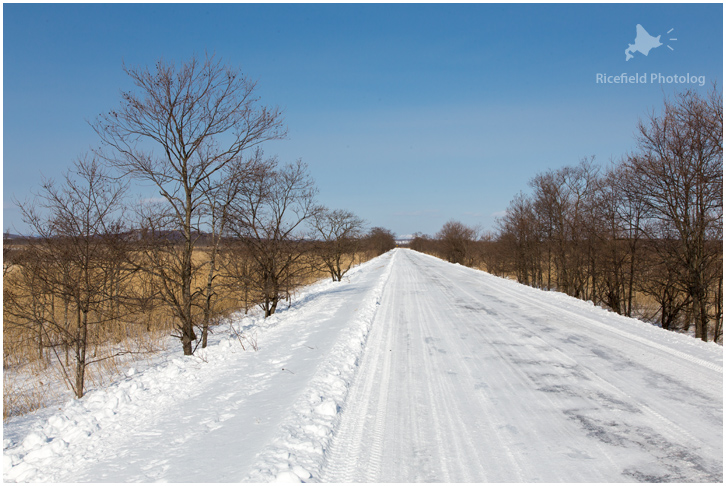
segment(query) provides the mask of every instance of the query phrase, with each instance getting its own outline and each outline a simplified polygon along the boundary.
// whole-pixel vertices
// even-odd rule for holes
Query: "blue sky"
[[[330,207],[352,210],[372,225],[388,227],[400,236],[418,231],[433,234],[450,218],[493,230],[495,217],[504,211],[512,198],[539,172],[577,163],[580,158],[594,155],[602,165],[632,149],[638,118],[661,106],[664,96],[689,87],[705,93],[715,81],[722,90],[723,60],[723,17],[721,4],[554,5],[440,4],[285,4],[152,4],[3,4],[3,230],[26,231],[10,198],[26,199],[44,176],[56,179],[82,153],[99,143],[87,121],[120,104],[119,90],[132,88],[121,66],[151,65],[159,58],[181,61],[196,53],[212,52],[257,81],[262,102],[282,107],[289,132],[288,139],[266,145],[266,153],[287,161],[303,158],[319,186],[319,200]],[[706,84],[597,84],[596,74],[705,75]],[[639,53],[626,63],[624,50],[634,41],[637,23],[665,43],[645,56]]]

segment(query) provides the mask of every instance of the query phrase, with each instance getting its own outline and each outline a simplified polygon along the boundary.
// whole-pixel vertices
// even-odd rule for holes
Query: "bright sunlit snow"
[[[259,351],[243,350],[237,337],[220,325],[209,348],[185,358],[174,348],[163,362],[143,371],[128,370],[127,378],[49,411],[4,423],[3,480],[28,482],[133,481],[209,482],[266,481],[372,481],[607,482],[638,481],[721,482],[723,478],[722,348],[623,317],[555,292],[544,292],[408,250],[395,250],[351,270],[342,283],[322,282],[302,290],[290,307],[267,319],[238,316],[233,323],[240,333],[256,337]]]

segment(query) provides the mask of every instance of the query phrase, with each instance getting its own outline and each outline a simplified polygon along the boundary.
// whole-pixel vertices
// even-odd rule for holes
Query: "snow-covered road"
[[[722,350],[610,314],[559,294],[541,292],[410,251],[400,251],[376,315],[358,374],[348,397],[321,478],[324,482],[381,481],[512,482],[723,481]]]
[[[392,268],[392,252],[352,269],[343,282],[322,281],[301,291],[289,309],[283,308],[270,318],[238,316],[233,322],[240,334],[257,341],[259,351],[252,351],[249,341],[244,352],[238,337],[224,326],[216,329],[208,348],[190,357],[182,357],[176,342],[162,363],[142,372],[129,372],[127,377],[107,388],[90,391],[82,400],[72,400],[55,413],[47,410],[3,424],[3,477],[4,481],[99,482],[233,482],[316,478],[340,411],[356,369],[383,288]]]
[[[558,293],[541,291],[407,250],[396,250],[353,269],[342,283],[322,282],[303,290],[290,307],[269,319],[239,317],[234,325],[247,336],[257,336],[259,352],[243,351],[236,336],[219,328],[211,345],[195,357],[180,358],[176,347],[161,363],[67,404],[57,411],[48,410],[4,424],[3,480],[8,481],[141,481],[216,482],[290,480],[343,482],[360,481],[467,481],[514,482],[723,481],[723,419],[722,348],[616,315]]]

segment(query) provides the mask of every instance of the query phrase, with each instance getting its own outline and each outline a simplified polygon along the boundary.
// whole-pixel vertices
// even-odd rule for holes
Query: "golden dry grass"
[[[9,314],[8,308],[3,305],[3,359],[4,371],[3,388],[4,420],[13,415],[24,414],[43,407],[49,402],[58,399],[50,382],[64,382],[60,366],[73,367],[73,349],[56,346],[54,351],[44,348],[42,360],[38,348],[37,327],[28,319],[24,320]],[[105,386],[122,372],[121,366],[127,366],[130,359],[145,359],[162,349],[167,337],[175,331],[175,317],[171,309],[157,301],[145,309],[138,309],[121,315],[111,323],[91,327],[89,331],[88,350],[89,361],[99,360],[86,369],[86,382],[93,387]],[[252,295],[246,303],[243,291],[232,282],[219,278],[214,306],[216,320],[233,312],[256,305]],[[15,294],[16,308],[28,308],[32,299],[30,295],[23,295],[17,280],[23,270],[16,265],[6,271],[4,281],[4,292]],[[300,287],[331,277],[327,271],[319,269],[304,274],[296,286]],[[142,292],[149,282],[147,275],[139,274],[131,276],[128,285],[131,291]],[[370,255],[360,252],[351,257],[356,265],[370,259]],[[202,265],[206,258],[204,249],[200,249],[194,256],[194,264]],[[201,287],[206,284],[206,272],[201,272],[193,285]],[[63,311],[59,306],[55,309],[56,317],[60,322]],[[50,333],[49,337],[58,338]]]

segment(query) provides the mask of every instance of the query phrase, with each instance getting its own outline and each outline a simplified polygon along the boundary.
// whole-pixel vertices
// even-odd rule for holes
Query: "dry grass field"
[[[65,374],[71,374],[74,363],[74,349],[58,330],[46,322],[67,322],[71,328],[73,319],[69,318],[67,307],[60,302],[52,302],[53,296],[29,294],[22,266],[6,262],[4,272],[3,343],[3,418],[25,414],[58,400],[60,395],[73,396]],[[90,387],[98,387],[117,379],[129,364],[141,360],[151,360],[155,354],[169,346],[169,336],[175,334],[176,322],[171,308],[162,301],[151,297],[158,289],[159,282],[152,281],[147,274],[138,273],[131,276],[125,284],[126,293],[150,298],[135,301],[133,305],[119,307],[113,320],[96,319],[103,324],[89,325],[86,380]],[[212,324],[220,324],[233,312],[253,309],[259,302],[259,296],[236,280],[220,275],[216,277]],[[296,289],[323,279],[330,278],[330,274],[316,263],[299,274],[292,288],[286,289],[287,298],[293,297]],[[374,256],[364,251],[348,257],[355,264],[360,264]],[[195,264],[202,266],[206,260],[205,249],[201,248],[194,256]],[[206,286],[207,272],[199,272],[195,287],[201,289]],[[202,319],[201,294],[195,310],[198,322]],[[45,312],[45,322],[38,316]],[[54,312],[52,319],[48,312]]]

